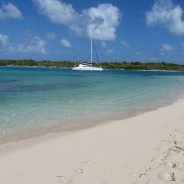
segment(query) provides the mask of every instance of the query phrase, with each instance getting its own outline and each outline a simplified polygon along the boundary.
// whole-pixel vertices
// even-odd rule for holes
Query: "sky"
[[[125,61],[129,62],[133,61],[148,62],[163,62],[161,61],[184,64],[184,0],[90,0],[14,0],[0,0],[0,59],[29,59],[40,60],[61,61],[65,60],[70,61],[90,61],[90,29],[98,55],[100,61],[105,62],[110,62],[114,61],[118,62]],[[94,54],[93,58],[96,59]]]

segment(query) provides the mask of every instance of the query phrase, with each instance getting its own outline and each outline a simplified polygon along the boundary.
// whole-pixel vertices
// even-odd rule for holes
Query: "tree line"
[[[184,65],[172,63],[162,62],[149,62],[145,63],[137,62],[104,62],[100,63],[101,67],[108,69],[116,69],[135,70],[169,70],[184,71]],[[47,67],[66,67],[71,68],[78,65],[81,62],[63,61],[54,61],[56,62],[50,61],[45,61],[47,60],[41,61],[37,61],[30,59],[26,59],[28,60],[0,60],[0,66],[9,66],[7,65],[16,66],[28,66]],[[94,66],[99,66],[99,64],[94,63]]]

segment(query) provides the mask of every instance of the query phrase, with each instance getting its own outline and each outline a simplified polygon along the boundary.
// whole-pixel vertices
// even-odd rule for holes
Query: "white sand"
[[[138,183],[142,184],[147,183],[151,184],[168,183],[184,183],[184,114],[183,110],[184,106],[184,100],[180,100],[172,105],[142,114],[136,116],[131,118],[100,125],[88,129],[71,132],[64,135],[52,135],[37,139],[8,144],[0,146],[0,184],[90,184],[121,184]]]

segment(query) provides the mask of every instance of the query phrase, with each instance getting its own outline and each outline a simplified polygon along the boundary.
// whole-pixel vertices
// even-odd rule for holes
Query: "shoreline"
[[[138,115],[157,110],[161,108],[169,106],[175,103],[180,100],[184,99],[184,98],[182,95],[178,95],[180,96],[176,97],[169,101],[166,101],[162,103],[155,105],[151,107],[150,106],[144,107],[135,111],[134,111],[120,115],[120,112],[118,115],[111,117],[107,118],[107,116],[104,121],[88,122],[87,124],[84,122],[80,123],[79,125],[75,125],[71,127],[62,127],[62,125],[58,125],[54,127],[46,128],[42,128],[44,127],[37,129],[38,128],[32,129],[19,131],[15,133],[13,133],[14,135],[10,137],[10,135],[6,135],[2,137],[1,138],[0,142],[0,146],[5,144],[12,143],[17,143],[17,142],[30,140],[37,139],[42,139],[42,137],[45,137],[50,135],[51,134],[62,134],[71,133],[74,131],[78,131],[87,129],[92,128],[96,126],[105,124],[112,123],[115,121],[121,121],[138,116]]]
[[[138,69],[134,68],[130,69],[131,68],[126,69],[128,68],[104,68],[104,71],[111,70],[118,70],[133,71],[143,71],[158,72],[184,72],[184,70],[176,69],[142,69],[136,68]],[[54,65],[48,66],[42,65],[38,66],[40,65],[21,65],[11,64],[13,65],[9,64],[11,65],[0,65],[0,67],[23,67],[38,68],[56,68],[71,69],[74,67],[75,67],[75,65],[70,67],[68,66],[58,66]],[[178,66],[180,66],[179,63]],[[170,64],[172,63],[167,63]]]
[[[1,166],[0,171],[1,175],[0,182],[9,184],[13,183],[26,184],[24,183],[55,184],[60,183],[65,184],[108,183],[114,183],[118,184],[123,183],[161,183],[169,181],[181,184],[184,180],[183,174],[184,168],[184,123],[184,115],[183,113],[184,99],[179,100],[169,105],[125,119],[99,124],[90,128],[63,133],[55,133],[38,138],[0,145],[0,162]]]
[[[104,71],[113,70],[118,70],[116,71],[120,70],[123,71],[121,70],[128,71],[136,71],[151,72],[184,72],[184,70],[171,70],[167,69],[169,70],[163,69],[164,70],[158,69],[121,69],[115,68],[117,69],[111,68],[105,68]],[[55,69],[53,68],[58,69],[72,69],[72,67],[65,67],[49,66],[37,66],[21,65],[6,65],[4,66],[0,66],[1,67],[26,67],[30,68],[28,67],[33,68],[45,68],[52,69],[50,68]]]

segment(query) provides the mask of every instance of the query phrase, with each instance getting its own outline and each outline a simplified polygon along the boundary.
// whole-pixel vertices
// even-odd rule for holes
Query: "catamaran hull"
[[[72,70],[83,71],[103,71],[103,68],[93,67],[75,67],[73,68],[72,69]]]

